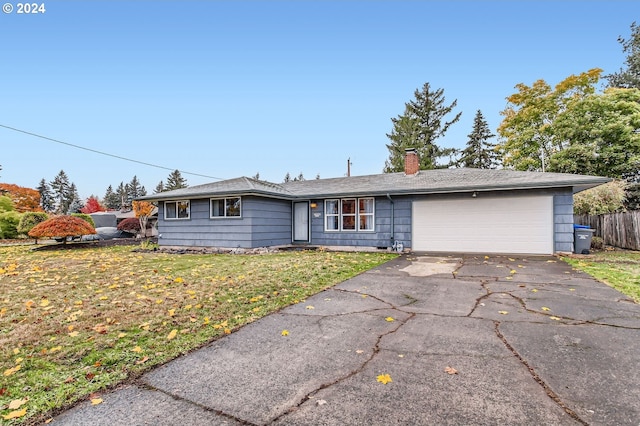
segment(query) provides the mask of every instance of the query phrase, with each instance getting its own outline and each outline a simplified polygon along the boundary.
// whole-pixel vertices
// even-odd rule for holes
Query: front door
[[[296,202],[292,205],[294,206],[293,225],[293,242],[309,242],[309,202]]]

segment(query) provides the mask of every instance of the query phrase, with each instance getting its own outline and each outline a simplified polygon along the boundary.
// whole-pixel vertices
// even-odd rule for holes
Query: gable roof
[[[547,173],[506,170],[460,168],[450,169],[423,170],[413,176],[402,173],[394,173],[286,182],[279,184],[242,177],[149,195],[138,199],[151,201],[158,200],[185,199],[245,195],[257,195],[276,198],[297,199],[360,196],[454,193],[458,192],[553,188],[564,187],[572,187],[574,193],[609,182],[611,179],[603,177],[560,173]]]

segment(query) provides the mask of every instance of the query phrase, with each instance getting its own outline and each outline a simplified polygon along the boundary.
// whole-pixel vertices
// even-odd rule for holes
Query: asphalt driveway
[[[85,401],[54,419],[51,424],[68,425],[452,425],[534,424],[541,425],[640,425],[640,307],[623,295],[553,257],[453,256],[436,257],[410,254],[372,270],[245,327],[205,347],[147,373],[135,383],[101,396],[105,402],[94,406]]]

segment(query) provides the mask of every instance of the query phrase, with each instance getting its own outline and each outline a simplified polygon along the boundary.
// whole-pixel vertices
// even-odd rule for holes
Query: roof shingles
[[[461,168],[449,169],[424,170],[414,175],[395,173],[287,182],[279,184],[242,177],[155,194],[139,198],[147,200],[164,200],[180,198],[198,198],[233,195],[245,195],[249,194],[288,199],[306,198],[341,197],[348,196],[447,193],[463,192],[564,187],[573,187],[576,192],[608,182],[609,178],[573,174],[528,172],[524,171]]]

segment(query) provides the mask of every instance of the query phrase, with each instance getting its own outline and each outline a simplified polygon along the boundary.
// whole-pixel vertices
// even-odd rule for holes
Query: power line
[[[133,159],[128,158],[89,148],[66,142],[41,135],[31,132],[0,124],[0,127],[17,132],[49,141],[87,151],[114,158],[139,164],[156,168],[172,171],[176,170],[176,169],[158,165]],[[223,180],[223,178],[216,177],[185,171],[177,170],[182,174],[197,176],[219,180]]]

